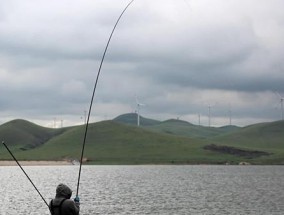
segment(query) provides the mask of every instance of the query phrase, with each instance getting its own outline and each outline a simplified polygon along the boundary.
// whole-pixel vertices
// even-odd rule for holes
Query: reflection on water
[[[239,215],[243,214],[268,215],[284,215],[284,166],[278,166],[166,166],[149,166],[83,166],[79,193],[81,200],[81,215],[104,214],[160,214],[164,215],[181,214],[219,214],[228,214]],[[47,207],[25,176],[18,167],[0,167],[0,178],[1,182],[0,191],[1,196],[0,215],[30,214],[35,215],[49,214]],[[76,191],[78,172],[78,166],[52,166],[40,167],[23,167],[47,201],[54,197],[57,184],[61,182],[65,183]]]

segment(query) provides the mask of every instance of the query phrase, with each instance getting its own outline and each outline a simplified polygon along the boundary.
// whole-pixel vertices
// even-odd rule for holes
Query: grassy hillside
[[[194,125],[185,121],[171,119],[166,121],[161,122],[154,125],[149,126],[145,127],[153,131],[183,136],[194,138],[198,138],[207,139],[211,137],[214,137],[222,134],[227,133],[238,130],[239,128],[240,127],[236,127],[230,126],[218,128],[214,127],[206,127],[202,126]]]
[[[123,123],[123,124],[134,125],[134,126],[137,125],[137,113],[128,113],[119,116],[113,119],[113,121]],[[140,118],[140,125],[142,126],[146,126],[158,124],[160,121],[155,120],[142,117],[141,115]]]
[[[202,126],[194,125],[186,121],[175,119],[170,119],[165,121],[161,121],[153,120],[142,117],[140,117],[140,124],[142,127],[155,132],[170,134],[175,135],[184,136],[194,138],[207,138],[217,136],[221,134],[238,130],[241,127],[233,126],[226,126],[218,128],[214,127],[206,127]],[[133,113],[128,114],[124,114],[119,116],[114,119],[114,121],[125,124],[132,125],[137,125],[137,114]]]
[[[42,127],[32,123],[25,120],[17,119],[4,124],[0,126],[0,135],[2,141],[4,141],[11,146],[17,147],[17,146],[22,148],[23,150],[36,147],[44,143],[51,138],[65,131],[67,129],[53,129]]]
[[[243,161],[258,164],[284,164],[284,121],[269,123],[265,123],[253,125],[242,128],[234,127],[212,128],[197,126],[184,121],[176,120],[169,120],[162,122],[156,121],[152,125],[137,127],[136,125],[126,124],[116,119],[117,120],[106,121],[90,124],[89,126],[84,157],[88,159],[90,163],[103,164],[122,164],[173,163],[230,163],[234,164]],[[19,160],[48,160],[79,159],[82,145],[85,126],[77,126],[60,129],[53,129],[41,127],[29,122],[22,120],[15,120],[0,126],[0,136],[3,141],[4,139]],[[0,145],[0,159],[11,159],[7,151]]]
[[[262,123],[245,127],[235,132],[228,134],[221,135],[212,139],[211,141],[217,144],[237,147],[245,149],[252,150],[256,149],[268,152],[274,154],[271,156],[265,156],[258,160],[261,162],[276,163],[280,163],[284,164],[284,121],[279,121],[275,122],[267,123]]]
[[[94,163],[121,163],[125,164],[134,163],[171,163],[202,162],[198,155],[203,151],[202,146],[206,144],[201,140],[195,140],[183,137],[179,137],[165,134],[159,134],[142,129],[117,123],[112,121],[105,121],[100,123],[90,124],[86,145],[85,158]],[[70,159],[79,158],[83,135],[84,127],[80,126],[69,130],[62,134],[51,139],[40,147],[27,151],[18,151],[16,156],[20,159]]]
[[[228,145],[237,145],[250,148],[254,148],[256,147],[270,150],[274,148],[278,150],[279,149],[283,148],[284,144],[284,121],[279,121],[275,122],[267,123],[262,123],[245,127],[234,132],[228,134],[224,134],[211,139],[218,142],[224,142]]]

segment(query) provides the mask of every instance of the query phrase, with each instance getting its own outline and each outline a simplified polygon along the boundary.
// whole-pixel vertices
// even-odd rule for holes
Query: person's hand
[[[80,205],[80,200],[79,196],[76,196],[74,199],[75,204],[79,207]]]
[[[80,202],[80,200],[79,196],[76,196],[74,199],[75,202]]]

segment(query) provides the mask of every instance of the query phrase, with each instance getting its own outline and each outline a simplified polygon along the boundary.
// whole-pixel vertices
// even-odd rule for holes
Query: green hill
[[[111,163],[122,164],[145,163],[197,163],[201,162],[200,158],[194,154],[199,155],[203,151],[202,147],[206,144],[201,140],[193,140],[189,138],[175,136],[164,134],[159,134],[132,126],[125,125],[112,121],[105,121],[97,123],[90,124],[86,145],[85,158],[94,163]],[[79,126],[68,130],[62,134],[54,137],[41,146],[27,151],[16,151],[17,158],[22,160],[29,159],[37,160],[41,159],[45,160],[78,159],[80,155],[80,151],[82,144],[84,128],[85,127]]]
[[[217,136],[225,133],[229,133],[233,131],[235,131],[239,129],[239,127],[233,126],[228,126],[219,128],[213,127],[206,127],[202,126],[194,125],[188,122],[180,120],[170,119],[172,120],[168,120],[148,126],[146,128],[157,132],[166,133],[174,135],[184,136],[193,138],[197,138],[208,139],[208,138]]]
[[[164,121],[159,121],[146,118],[140,116],[140,126],[154,132],[170,134],[195,138],[205,138],[217,136],[221,134],[238,130],[241,127],[233,126],[226,126],[218,128],[212,127],[207,127],[194,125],[186,121],[175,119],[171,119]],[[131,125],[137,125],[137,113],[130,113],[128,114],[124,114],[119,116],[114,119],[114,121],[124,124]]]
[[[198,164],[205,163],[209,164],[228,163],[235,164],[243,161],[256,164],[284,164],[284,121],[258,124],[249,126],[242,128],[231,126],[217,128],[197,126],[185,121],[177,120],[167,120],[162,122],[154,120],[150,120],[143,126],[137,127],[136,124],[128,123],[133,114],[131,115],[123,115],[112,120],[95,123],[89,125],[84,157],[91,163],[96,164],[144,164],[151,163],[160,164],[167,163]],[[82,145],[85,126],[77,126],[58,129],[45,128],[23,120],[14,120],[0,126],[0,138],[5,141],[19,160],[48,160],[79,159]],[[1,144],[0,149],[0,159],[12,159]]]
[[[114,121],[125,124],[132,125],[137,125],[137,113],[129,113],[118,116],[112,120]],[[161,121],[145,118],[141,116],[140,117],[140,125],[143,126],[147,126],[156,124],[160,122]]]
[[[54,129],[42,127],[30,122],[25,120],[18,119],[6,123],[0,126],[0,129],[1,139],[6,141],[6,142],[15,147],[18,146],[22,148],[23,150],[33,148],[45,143],[47,141],[51,138],[65,131],[67,129]]]
[[[277,122],[266,123],[262,123],[248,126],[228,134],[224,134],[214,138],[211,140],[224,142],[228,145],[237,145],[250,148],[258,147],[270,150],[268,149],[273,149],[271,148],[280,149],[284,146],[284,121],[275,121]]]
[[[270,158],[273,157],[274,161],[272,162],[280,163],[284,164],[284,121],[275,121],[277,122],[266,123],[262,123],[248,126],[241,129],[235,132],[228,134],[221,135],[212,139],[212,143],[213,142],[219,145],[224,145],[237,147],[250,150],[258,149],[259,150],[268,152],[273,154],[273,156],[262,157],[258,162],[270,162]]]

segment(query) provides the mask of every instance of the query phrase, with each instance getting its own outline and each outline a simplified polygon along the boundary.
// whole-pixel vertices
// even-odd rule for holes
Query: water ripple
[[[182,215],[194,214],[199,215],[227,214],[236,215],[277,215],[284,214],[284,166],[172,166],[149,166],[83,166],[80,189],[81,205],[81,215],[101,214],[106,215],[118,214],[125,215],[157,215],[171,215],[175,214]],[[0,215],[32,214],[30,215],[49,214],[47,207],[18,167],[0,167],[0,175],[1,185],[0,190],[2,202],[0,209]],[[47,201],[54,197],[57,184],[62,182],[68,184],[72,189],[76,190],[78,167],[74,166],[50,166],[46,167],[24,167],[26,171]]]

